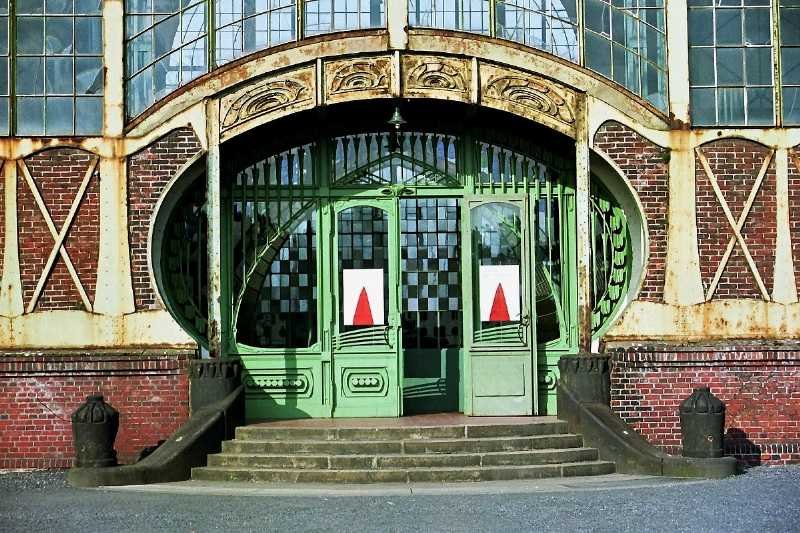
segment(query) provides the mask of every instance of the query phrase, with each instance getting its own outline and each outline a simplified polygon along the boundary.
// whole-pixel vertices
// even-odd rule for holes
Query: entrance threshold
[[[349,428],[390,428],[423,427],[474,426],[541,424],[553,423],[558,421],[555,416],[517,416],[477,417],[467,416],[460,413],[437,413],[388,418],[315,418],[284,420],[276,420],[254,421],[248,424],[247,427],[328,429]]]

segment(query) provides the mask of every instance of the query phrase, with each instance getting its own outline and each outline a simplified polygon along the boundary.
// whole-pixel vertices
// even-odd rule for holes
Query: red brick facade
[[[70,416],[89,394],[100,393],[120,412],[120,424],[115,446],[121,463],[131,463],[143,448],[154,445],[174,432],[188,417],[188,355],[177,351],[143,354],[127,354],[118,352],[40,354],[0,353],[0,468],[71,468],[74,456]]]
[[[626,350],[613,353],[612,388],[612,409],[652,443],[673,454],[680,454],[681,439],[678,409],[681,402],[690,395],[694,387],[709,386],[712,392],[726,403],[726,433],[724,443],[726,454],[732,454],[747,464],[800,462],[800,348],[778,348],[728,345],[724,347],[689,348],[685,347]]]
[[[789,209],[789,220],[791,236],[791,242],[793,261],[795,273],[795,282],[798,293],[800,293],[800,146],[796,146],[795,148],[789,151],[788,173]]]
[[[56,231],[60,232],[83,181],[85,173],[97,156],[79,150],[68,148],[57,148],[43,151],[28,157],[24,161],[50,215]],[[17,182],[17,211],[19,234],[19,257],[24,305],[28,306],[55,242],[34,196],[20,169]],[[99,245],[99,173],[96,167],[66,237],[65,247],[90,302],[94,301]],[[81,296],[63,258],[60,254],[56,258],[34,310],[65,309],[85,309]]]
[[[129,210],[128,214],[131,267],[136,310],[154,309],[159,307],[155,289],[151,284],[149,260],[147,252],[148,242],[148,234],[152,221],[155,207],[166,185],[182,167],[188,161],[201,150],[200,143],[191,128],[182,128],[173,131],[148,147],[130,157],[128,163],[128,196]]]
[[[659,302],[663,301],[663,294],[666,265],[668,194],[668,173],[667,152],[659,146],[649,141],[632,130],[616,122],[610,121],[602,125],[595,135],[594,144],[595,150],[605,153],[623,172],[637,193],[644,210],[650,242],[649,255],[644,281],[638,297],[642,300]]]
[[[738,139],[725,139],[706,144],[700,148],[708,163],[734,219],[738,221],[753,187],[760,169],[772,151],[754,142]],[[729,241],[734,234],[708,176],[701,164],[700,158],[696,156],[696,194],[698,243],[701,273],[704,287],[707,291],[714,277]],[[773,157],[742,230],[742,235],[768,294],[772,293],[776,235],[776,193],[775,162]],[[763,298],[741,247],[736,243],[714,293],[713,299],[736,298]]]

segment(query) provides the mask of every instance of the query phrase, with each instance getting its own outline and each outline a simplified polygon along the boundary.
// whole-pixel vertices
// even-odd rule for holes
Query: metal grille
[[[457,149],[456,137],[447,135],[412,132],[395,135],[388,133],[367,133],[338,137],[332,140],[332,165],[334,181],[337,185],[364,185],[397,184],[423,186],[428,185],[439,185],[458,186]]]
[[[237,337],[238,342],[263,347],[306,347],[316,342],[316,217],[312,193],[315,182],[312,160],[312,145],[304,145],[274,155],[245,168],[236,175],[231,192],[232,226],[231,246]]]
[[[403,340],[403,348],[436,348],[457,347],[461,345],[462,306],[461,302],[460,213],[459,200],[452,198],[434,199],[401,199],[400,205],[401,276]]]

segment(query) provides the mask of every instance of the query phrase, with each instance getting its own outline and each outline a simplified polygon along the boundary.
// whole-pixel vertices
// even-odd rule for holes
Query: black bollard
[[[115,466],[117,462],[117,457],[114,445],[119,423],[119,412],[105,402],[102,395],[92,395],[71,415],[74,445],[76,457],[74,466],[94,468]]]
[[[694,389],[693,393],[685,400],[681,404],[679,411],[680,417],[683,449],[681,454],[685,457],[708,458],[723,457],[723,440],[725,413],[725,404],[710,392],[709,387],[700,387]]]

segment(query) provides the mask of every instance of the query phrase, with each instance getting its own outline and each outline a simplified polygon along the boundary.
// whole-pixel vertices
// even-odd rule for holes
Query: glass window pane
[[[73,94],[73,57],[46,57],[46,94]]]
[[[75,14],[101,14],[101,4],[102,0],[75,0]]]
[[[610,8],[608,4],[599,0],[587,0],[585,6],[585,27],[598,33],[610,35]]]
[[[586,48],[585,52],[586,66],[591,69],[608,77],[611,77],[611,50],[609,41],[591,32],[586,32],[585,38]]]
[[[75,25],[76,39],[75,46],[77,54],[102,54],[102,19],[97,17],[83,17],[75,19]]]
[[[73,17],[46,17],[45,34],[45,54],[71,54],[73,50]]]
[[[689,11],[688,32],[690,45],[713,45],[713,9],[693,9]]]
[[[781,52],[782,83],[789,85],[800,85],[800,48],[783,48]]]
[[[745,19],[745,43],[753,45],[766,45],[771,44],[771,38],[772,32],[770,11],[767,9],[750,9],[744,11]]]
[[[9,95],[9,87],[8,82],[9,78],[8,65],[8,58],[4,57],[0,57],[0,95]]]
[[[43,0],[17,0],[17,14],[41,14],[43,11]]]
[[[103,71],[102,58],[76,58],[75,74],[76,94],[88,94],[99,95],[103,94]]]
[[[734,125],[742,125],[745,123],[744,104],[744,88],[719,88],[717,94],[717,102],[719,121],[720,124]]]
[[[780,8],[780,31],[781,43],[787,45],[800,45],[800,8]]]
[[[690,48],[689,54],[690,82],[692,86],[703,85],[713,86],[715,84],[714,67],[714,48]]]
[[[44,22],[42,18],[26,17],[18,17],[16,22],[17,28],[16,38],[17,46],[17,52],[21,54],[42,54],[44,50]]]
[[[16,93],[22,95],[39,95],[43,94],[44,88],[44,71],[43,58],[39,57],[28,58],[28,57],[17,58],[16,71]]]
[[[783,90],[783,98],[782,102],[783,110],[783,119],[785,125],[800,125],[800,87],[785,87]]]
[[[733,45],[742,44],[742,19],[740,10],[726,10],[718,9],[716,13],[716,44],[721,45]]]
[[[716,108],[715,89],[712,88],[708,89],[691,89],[691,115],[693,126],[716,125]]]
[[[717,56],[717,74],[718,78],[717,82],[719,86],[730,85],[740,86],[744,84],[744,48],[719,48],[716,50]]]
[[[153,30],[154,34],[154,53],[155,57],[159,57],[180,45],[180,41],[176,36],[180,19],[178,16],[173,16],[156,25]]]
[[[50,97],[46,99],[45,135],[68,135],[72,134],[73,128],[72,124],[73,118],[73,97]]]
[[[46,0],[45,7],[45,12],[49,14],[71,14],[73,6],[73,0]]]
[[[42,135],[44,132],[44,99],[40,97],[18,97],[16,100],[16,109],[17,113],[16,117],[17,131],[18,135]]]
[[[8,54],[8,17],[0,17],[0,54]]]
[[[745,52],[746,70],[746,81],[748,85],[772,85],[773,68],[772,59],[771,48],[747,48]]]
[[[773,89],[771,88],[747,88],[747,101],[748,125],[772,125],[774,122]]]
[[[9,97],[0,97],[0,135],[6,136],[10,134],[9,115]]]
[[[80,135],[97,135],[102,133],[103,113],[102,104],[104,99],[97,97],[78,97],[76,100],[76,113],[75,134]]]

